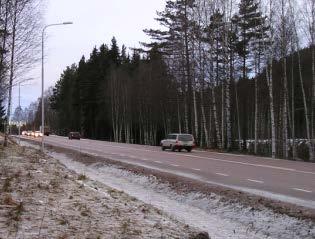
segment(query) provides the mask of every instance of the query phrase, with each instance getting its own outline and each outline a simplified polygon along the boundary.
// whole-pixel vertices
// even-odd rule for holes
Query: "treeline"
[[[132,143],[151,144],[156,145],[163,136],[170,132],[182,132],[193,133],[201,147],[217,148],[223,150],[239,150],[276,157],[314,159],[314,131],[315,83],[314,50],[315,18],[314,1],[308,0],[302,2],[309,7],[298,9],[293,0],[263,1],[254,0],[228,1],[182,0],[166,1],[165,10],[158,13],[158,19],[164,30],[145,30],[152,38],[153,42],[144,44],[144,50],[134,51],[130,58],[126,52],[126,48],[119,49],[114,38],[109,48],[105,45],[93,50],[88,61],[83,57],[79,63],[66,69],[54,89],[54,93],[51,99],[51,106],[56,114],[56,120],[50,123],[57,133],[64,134],[73,130],[80,131],[86,137]]]
[[[112,140],[118,142],[149,144],[155,145],[161,137],[170,130],[165,127],[168,123],[167,117],[171,116],[174,106],[170,100],[176,93],[176,85],[171,81],[161,54],[153,49],[143,58],[135,51],[132,56],[127,55],[124,45],[120,51],[114,37],[110,47],[103,45],[98,49],[94,48],[88,60],[83,57],[77,66],[73,65],[65,70],[56,84],[51,97],[51,106],[57,113],[56,123],[50,122],[51,127],[58,133],[64,135],[71,131],[79,131],[86,137],[90,138]]]
[[[0,125],[1,123],[0,129],[5,131],[5,145],[7,142],[7,138],[9,131],[9,123],[11,119],[12,109],[12,93],[13,87],[30,80],[30,76],[28,74],[33,67],[35,62],[39,59],[39,52],[42,17],[42,4],[43,0],[0,0]],[[17,110],[21,111],[20,106]]]

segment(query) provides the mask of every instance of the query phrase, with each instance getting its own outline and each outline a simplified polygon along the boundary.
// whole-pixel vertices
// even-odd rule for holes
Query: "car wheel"
[[[180,148],[178,150],[180,153],[182,149]]]
[[[175,146],[172,146],[171,144],[171,151],[175,152],[173,151],[175,151]]]
[[[165,147],[163,146],[161,147],[162,151],[165,151]]]
[[[191,152],[192,150],[192,148],[187,148],[187,152]]]

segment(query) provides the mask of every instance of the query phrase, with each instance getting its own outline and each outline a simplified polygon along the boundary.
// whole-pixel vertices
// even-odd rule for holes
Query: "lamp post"
[[[45,126],[44,119],[45,121],[44,110],[44,42],[45,30],[49,27],[62,25],[66,25],[73,24],[72,22],[61,22],[63,23],[50,24],[45,26],[42,31],[42,73],[41,79],[42,78],[41,104],[42,111],[41,115],[42,117],[41,122],[42,120],[41,127],[42,136],[41,145],[41,151],[44,152],[44,140],[45,132],[44,128]]]

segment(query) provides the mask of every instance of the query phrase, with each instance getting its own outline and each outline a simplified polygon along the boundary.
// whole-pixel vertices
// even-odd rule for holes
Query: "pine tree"
[[[257,63],[261,59],[256,60],[256,56],[260,57],[266,37],[266,33],[268,29],[265,22],[266,18],[262,14],[259,9],[259,3],[255,0],[241,0],[239,6],[239,10],[238,15],[234,16],[233,20],[237,23],[239,32],[237,40],[237,51],[240,58],[240,68],[242,77],[241,80],[246,82],[248,79],[248,74],[252,72],[252,71],[255,66],[255,73],[259,74]],[[242,135],[244,143],[244,149],[246,149],[246,141],[248,137],[248,128],[247,123],[249,119],[249,112],[247,98],[243,102],[243,123]],[[255,153],[257,150],[257,134],[258,128],[257,124],[258,120],[258,112],[256,109],[255,114]],[[258,98],[257,83],[255,79],[256,90],[255,91],[255,96],[256,102],[255,107],[258,108]]]

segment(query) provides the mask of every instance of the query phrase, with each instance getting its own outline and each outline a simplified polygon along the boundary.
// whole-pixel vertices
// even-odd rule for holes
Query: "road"
[[[83,139],[79,140],[69,140],[66,137],[54,136],[45,137],[45,143],[53,146],[57,146],[88,153],[92,155],[99,156],[146,167],[196,179],[211,184],[225,186],[231,188],[292,203],[315,209],[315,164],[311,163],[281,160],[273,160],[269,158],[264,158],[251,156],[210,152],[195,150],[190,153],[183,151],[181,152],[161,151],[160,147],[125,144],[100,141]],[[32,139],[38,141],[41,139]]]

